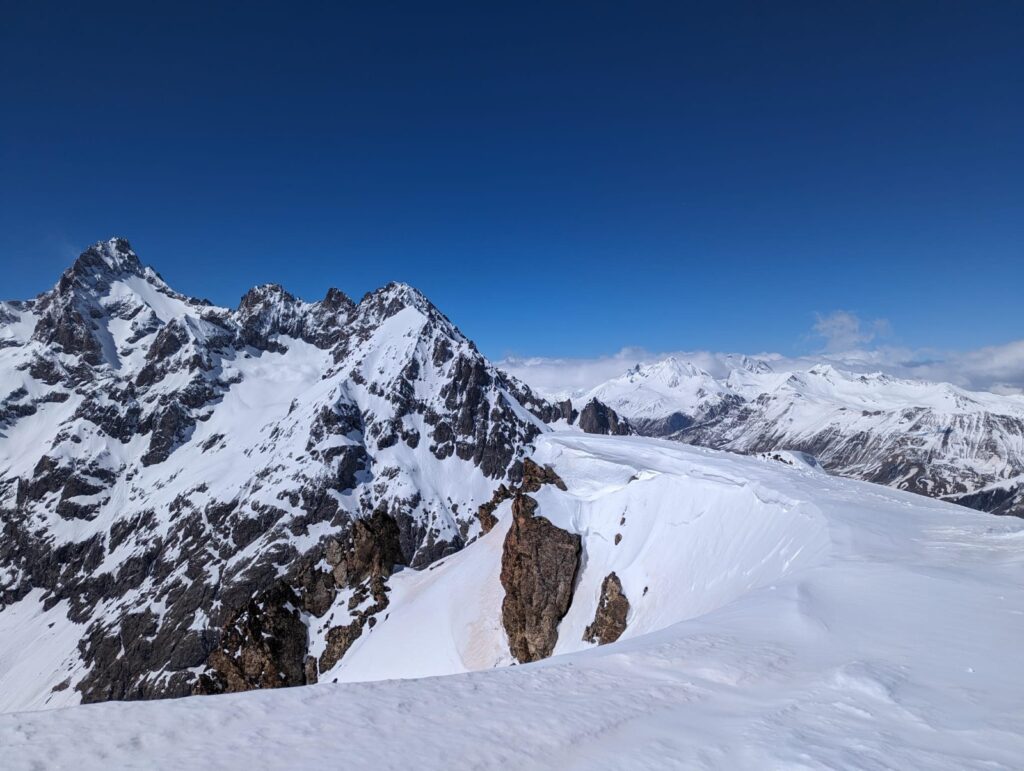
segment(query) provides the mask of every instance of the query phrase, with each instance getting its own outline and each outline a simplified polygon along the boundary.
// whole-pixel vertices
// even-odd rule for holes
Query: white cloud
[[[716,377],[725,377],[737,364],[736,360],[742,355],[702,351],[669,351],[657,352],[639,347],[627,347],[613,354],[591,358],[551,357],[522,357],[510,356],[496,363],[499,367],[521,379],[550,398],[563,398],[583,393],[608,380],[622,375],[634,366],[651,364],[671,356],[691,362]],[[786,369],[788,364],[778,367],[779,362],[793,361],[774,353],[763,353],[751,356],[767,361],[773,368]]]
[[[838,310],[826,315],[816,314],[816,321],[812,329],[814,337],[823,339],[825,343],[824,351],[836,353],[855,350],[872,342],[877,338],[889,334],[890,326],[887,320],[881,318],[866,323],[857,315],[848,311]]]
[[[650,363],[668,355],[655,354],[640,348],[625,348],[617,353],[593,358],[525,357],[510,356],[498,362],[498,366],[547,395],[561,397],[588,390],[598,384],[621,375],[633,365]]]
[[[1006,344],[965,351],[942,351],[893,347],[853,348],[795,357],[774,353],[751,354],[751,358],[765,359],[776,371],[789,371],[809,368],[819,363],[830,363],[838,368],[858,372],[883,372],[898,377],[951,383],[970,390],[981,390],[1004,394],[1024,394],[1024,339]],[[509,357],[497,364],[548,396],[562,397],[583,392],[607,380],[622,375],[635,364],[648,364],[671,356],[690,361],[719,378],[727,373],[739,355],[706,351],[671,351],[655,352],[640,348],[626,348],[614,354],[593,358],[577,358]],[[881,333],[876,332],[869,337],[869,342]]]
[[[965,351],[947,351],[871,345],[890,334],[890,325],[884,318],[866,321],[850,311],[839,310],[824,315],[818,314],[809,337],[825,341],[820,351],[809,355],[791,356],[775,353],[755,353],[748,356],[766,361],[775,370],[781,372],[808,369],[819,363],[827,363],[842,369],[859,373],[882,372],[898,377],[950,383],[969,390],[989,391],[1006,395],[1024,395],[1024,340]],[[724,377],[737,366],[743,354],[706,351],[654,351],[631,346],[613,354],[592,358],[509,357],[498,363],[501,367],[550,397],[562,398],[583,393],[608,380],[620,376],[633,366],[650,364],[671,356],[691,362],[716,377]]]
[[[979,390],[987,390],[1002,394],[1024,393],[1024,339],[1002,345],[985,347],[969,351],[948,353],[944,356],[927,356],[927,352],[918,357],[904,360],[902,370],[907,376],[955,383],[964,387]]]

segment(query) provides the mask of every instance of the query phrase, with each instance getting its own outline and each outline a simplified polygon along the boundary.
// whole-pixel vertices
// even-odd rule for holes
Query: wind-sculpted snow
[[[1024,524],[884,487],[825,475],[812,468],[650,439],[551,433],[538,437],[533,457],[551,483],[531,486],[538,516],[579,535],[585,555],[571,607],[559,626],[556,655],[544,661],[511,667],[501,630],[500,563],[513,500],[496,505],[497,523],[489,533],[424,571],[401,571],[392,577],[389,614],[361,636],[334,670],[316,686],[137,705],[111,704],[0,716],[0,739],[7,767],[297,767],[331,765],[388,769],[429,768],[945,769],[1017,769],[1024,754],[1024,669],[1018,650],[1024,635]],[[619,641],[598,647],[582,639],[599,608],[611,572],[630,604]],[[381,681],[334,684],[334,678]],[[385,679],[447,673],[450,677]]]
[[[312,681],[325,639],[361,634],[387,605],[388,577],[397,566],[421,568],[460,549],[480,531],[476,512],[499,484],[515,482],[530,441],[562,418],[563,407],[549,404],[487,362],[468,339],[417,290],[393,283],[355,302],[334,288],[320,302],[306,303],[274,284],[254,288],[233,311],[179,294],[141,262],[124,239],[112,239],[87,249],[51,290],[32,301],[4,303],[0,319],[0,621],[20,630],[0,639],[0,707],[11,709],[103,700],[144,698]],[[394,533],[393,543],[363,538],[352,524],[371,519],[388,523],[373,534]],[[263,643],[255,614],[265,613],[289,639]],[[226,639],[236,647],[230,657],[220,644]],[[34,645],[5,643],[30,638]]]
[[[591,647],[584,639],[599,607],[605,577],[614,572],[631,609],[622,639],[634,638],[711,611],[795,571],[824,561],[832,548],[827,522],[813,501],[813,488],[828,477],[812,470],[789,470],[774,462],[749,460],[659,441],[615,437],[603,440],[578,434],[555,433],[538,437],[532,460],[553,470],[568,489],[549,483],[531,494],[536,503],[533,514],[582,539],[582,558],[571,605],[558,627],[554,654],[567,653]],[[514,502],[507,501],[496,508],[498,524],[469,547],[420,573],[401,572],[393,578],[389,617],[355,645],[330,676],[347,681],[447,674],[513,663],[502,619],[502,545],[514,520]],[[409,639],[417,639],[415,655],[408,655]],[[801,498],[793,495],[794,484],[803,489]]]
[[[647,367],[639,367],[590,391],[583,399],[596,397],[628,419],[642,433],[742,453],[800,451],[816,457],[828,471],[949,500],[996,513],[1024,515],[1024,488],[1017,479],[1024,474],[1024,398],[966,391],[948,384],[896,379],[883,374],[856,375],[822,365],[806,371],[772,372],[767,363],[749,360],[723,378],[716,378],[687,362],[669,359]],[[991,493],[994,486],[1008,492]]]

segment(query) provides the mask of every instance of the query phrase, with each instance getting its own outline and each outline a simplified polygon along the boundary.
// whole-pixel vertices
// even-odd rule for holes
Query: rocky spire
[[[122,237],[113,237],[104,241],[97,242],[81,253],[70,270],[75,274],[79,276],[91,274],[131,274],[142,275],[143,267],[137,255],[132,248],[128,240]]]

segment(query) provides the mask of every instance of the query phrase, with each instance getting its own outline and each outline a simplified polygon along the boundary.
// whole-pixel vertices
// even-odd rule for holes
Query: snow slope
[[[824,475],[812,468],[700,449],[663,440],[558,433],[538,437],[535,456],[565,480],[567,491],[548,485],[536,494],[539,515],[582,534],[585,559],[572,605],[559,628],[558,655],[541,663],[497,669],[501,628],[486,621],[501,599],[494,566],[510,512],[499,506],[499,526],[432,570],[395,574],[390,611],[339,664],[338,679],[405,677],[482,669],[449,677],[315,685],[300,688],[139,704],[116,703],[0,716],[0,742],[9,768],[214,767],[293,768],[316,764],[390,768],[424,767],[588,768],[1013,769],[1024,755],[1024,666],[1017,652],[1024,628],[1024,524],[874,485]],[[594,615],[600,578],[612,570],[618,574],[631,604],[626,634],[616,643],[596,648],[581,641],[582,628]],[[373,657],[374,640],[392,654]],[[403,625],[423,635],[396,634]]]
[[[593,618],[604,576],[616,571],[633,609],[624,638],[641,635],[710,611],[755,588],[823,558],[830,547],[824,521],[814,509],[744,477],[728,461],[720,472],[693,463],[694,452],[663,442],[612,440],[596,444],[585,437],[567,434],[540,437],[533,459],[554,468],[570,488],[565,493],[550,484],[535,494],[539,513],[558,527],[583,535],[585,559],[577,579],[575,599],[560,627],[556,654],[583,649],[583,631]],[[353,647],[332,674],[347,681],[448,674],[511,663],[499,614],[504,593],[500,584],[501,548],[509,523],[509,503],[498,508],[499,525],[468,548],[419,573],[403,572],[393,577],[389,616]],[[752,469],[773,478],[776,464],[756,463]]]

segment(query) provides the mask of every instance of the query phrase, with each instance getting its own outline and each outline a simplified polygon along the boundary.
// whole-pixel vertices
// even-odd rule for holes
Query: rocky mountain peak
[[[757,374],[767,374],[773,372],[772,366],[765,360],[744,355],[734,355],[730,354],[725,357],[726,363],[734,368]]]
[[[840,379],[844,378],[843,374],[838,371],[830,364],[823,363],[821,364],[817,364],[808,370],[809,374],[828,379]]]
[[[662,360],[643,367],[639,367],[628,376],[631,382],[653,381],[669,387],[677,387],[682,380],[694,378],[712,379],[710,374],[688,361],[670,356]]]
[[[250,311],[261,307],[285,305],[291,305],[299,302],[297,298],[286,290],[280,284],[272,283],[267,283],[250,288],[242,297],[239,304],[239,311]]]
[[[325,309],[331,311],[350,310],[354,310],[356,306],[349,296],[339,289],[330,287],[320,305]]]
[[[411,306],[423,311],[434,307],[430,300],[420,291],[407,283],[393,281],[380,288],[369,293],[367,297],[377,298],[386,302],[395,302],[405,306]]]
[[[82,252],[72,265],[63,273],[54,288],[39,297],[44,306],[55,299],[74,296],[79,300],[96,301],[106,292],[114,281],[133,276],[143,277],[147,272],[125,238],[111,238],[105,241],[98,241]]]
[[[33,307],[36,319],[32,339],[70,355],[81,355],[85,364],[94,365],[106,364],[118,369],[121,365],[117,339],[111,329],[112,320],[116,319],[131,328],[128,338],[137,341],[171,319],[182,314],[185,306],[203,307],[206,303],[188,298],[173,292],[153,269],[144,266],[126,239],[118,237],[95,243],[81,253],[72,266],[65,271],[53,289],[39,296]]]
[[[388,334],[408,335],[435,346],[435,357],[438,362],[449,359],[453,350],[466,346],[474,358],[482,358],[472,342],[421,292],[407,284],[392,282],[365,295],[354,310],[351,328],[356,339],[365,340],[383,330],[389,330]]]
[[[127,274],[142,275],[143,267],[137,255],[126,238],[120,237],[113,237],[103,241],[97,242],[82,252],[73,265],[71,269],[76,275],[115,274]]]
[[[409,307],[428,317],[444,316],[422,292],[407,284],[398,282],[391,282],[384,286],[366,294],[360,302],[358,307],[362,313],[379,317],[380,322],[386,320]]]
[[[354,314],[356,306],[344,293],[331,287],[323,301],[308,303],[296,297],[278,284],[268,283],[251,288],[242,298],[234,315],[241,329],[241,338],[248,344],[263,349],[278,349],[280,344],[273,341],[274,337],[282,335],[304,340],[321,348],[333,347],[343,336],[343,328]]]

